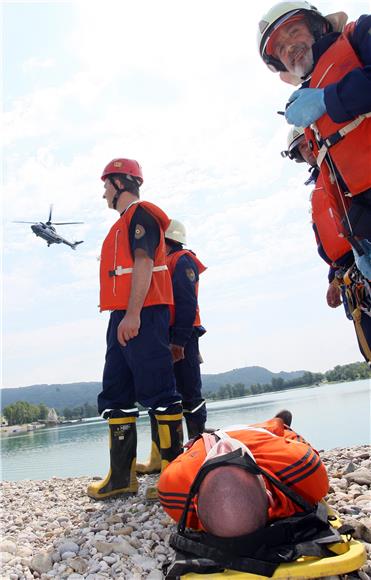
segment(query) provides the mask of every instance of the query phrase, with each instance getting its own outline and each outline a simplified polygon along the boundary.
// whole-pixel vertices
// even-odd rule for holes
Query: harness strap
[[[358,117],[340,129],[336,132],[330,135],[326,138],[322,139],[320,135],[317,126],[315,132],[320,139],[319,139],[322,143],[317,156],[317,163],[318,167],[320,167],[326,155],[331,147],[337,143],[342,139],[348,134],[359,126],[366,118],[371,117],[371,113],[367,113],[358,116]]]
[[[364,332],[362,327],[361,320],[362,313],[359,307],[357,307],[352,311],[352,315],[354,322],[357,337],[359,341],[363,352],[368,361],[371,362],[371,350]]]
[[[109,276],[111,277],[115,276],[119,276],[127,274],[131,274],[133,272],[133,268],[131,267],[127,268],[123,268],[123,267],[119,265],[113,270],[109,271]],[[168,269],[167,265],[161,265],[159,266],[155,266],[152,268],[152,272],[166,271]]]
[[[170,543],[172,547],[183,552],[189,552],[203,558],[211,559],[216,563],[220,563],[226,568],[244,572],[244,571],[265,576],[271,577],[278,566],[280,562],[268,562],[246,557],[241,557],[235,558],[222,551],[210,546],[205,545],[186,537],[176,534],[171,534]]]

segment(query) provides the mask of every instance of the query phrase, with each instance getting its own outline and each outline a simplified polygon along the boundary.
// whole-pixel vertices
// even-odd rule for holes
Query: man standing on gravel
[[[103,390],[98,396],[98,410],[102,417],[108,420],[110,431],[110,471],[102,482],[92,483],[88,488],[88,495],[95,499],[106,499],[121,494],[137,493],[138,485],[135,472],[137,439],[136,430],[137,402],[151,410],[158,424],[162,469],[182,451],[182,413],[181,398],[176,390],[171,353],[169,347],[169,307],[173,302],[172,285],[166,262],[166,253],[164,233],[170,222],[165,213],[154,204],[139,200],[139,189],[143,182],[142,170],[137,161],[121,158],[112,160],[105,168],[101,178],[104,183],[104,194],[108,207],[119,212],[119,219],[112,227],[103,243],[100,264],[100,311],[111,311],[107,334],[107,348],[103,379]]]

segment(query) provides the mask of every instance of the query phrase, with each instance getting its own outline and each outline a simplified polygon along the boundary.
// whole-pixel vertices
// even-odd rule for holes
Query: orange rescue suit
[[[334,185],[324,183],[322,171],[318,177],[314,188],[311,195],[312,220],[316,227],[319,236],[319,240],[326,254],[330,259],[334,267],[336,267],[336,261],[347,253],[352,250],[351,246],[342,233],[343,229],[338,210],[338,197]]]
[[[172,279],[177,263],[181,256],[185,255],[189,255],[191,259],[195,262],[200,276],[207,268],[201,262],[194,253],[187,249],[183,249],[172,253],[166,256],[166,261],[169,271],[171,277]],[[170,326],[173,326],[175,322],[175,309],[176,305],[174,303],[170,308]],[[194,321],[193,326],[201,326],[199,307],[197,302],[196,316]],[[198,290],[199,284],[197,281],[195,289],[196,295],[196,299],[198,296]]]
[[[371,187],[371,173],[370,169],[371,151],[371,118],[361,115],[354,120],[360,123],[342,138],[328,148],[328,155],[347,186],[348,190],[346,194],[350,196],[358,195]],[[355,25],[354,21],[345,26],[344,31],[332,45],[321,56],[312,73],[309,88],[323,88],[342,79],[348,72],[363,66],[349,40]],[[318,158],[319,150],[322,141],[332,136],[352,122],[335,123],[326,112],[312,126],[305,129],[306,138],[318,160],[318,164],[321,165],[320,158]]]
[[[160,228],[160,241],[155,254],[151,283],[144,302],[143,307],[162,304],[168,305],[173,304],[173,297],[171,279],[166,263],[166,250],[164,233],[170,223],[168,216],[158,207],[150,202],[140,201],[129,206],[110,230],[103,243],[100,262],[100,310],[127,310],[131,290],[132,274],[134,262],[130,247],[129,228],[133,214],[139,205],[155,218]]]
[[[301,437],[285,426],[280,418],[275,418],[262,423],[232,431],[226,429],[228,435],[241,441],[250,449],[258,465],[298,493],[309,502],[314,504],[321,500],[328,492],[329,484],[326,470],[317,452]],[[158,485],[159,498],[163,508],[172,519],[179,522],[190,487],[206,456],[204,442],[201,437],[184,453],[178,456],[161,474]],[[301,510],[286,495],[265,479],[266,489],[272,493],[273,503],[268,509],[268,520],[287,517]],[[191,504],[188,516],[187,526],[197,529],[201,529],[200,523],[197,516],[197,498]],[[258,431],[261,427],[265,431]]]

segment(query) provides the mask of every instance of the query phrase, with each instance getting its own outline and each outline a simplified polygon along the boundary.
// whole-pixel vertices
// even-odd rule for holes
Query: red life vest
[[[329,164],[330,169],[333,173],[333,164],[344,181],[348,189],[344,194],[351,196],[358,195],[371,187],[371,172],[370,168],[371,152],[371,120],[370,113],[358,117],[351,122],[335,123],[326,112],[310,127],[305,129],[306,138],[317,158],[317,164],[321,167],[324,158]],[[343,32],[331,46],[321,56],[312,73],[309,88],[322,88],[339,81],[348,73],[353,70],[364,66],[354,50],[349,40],[354,29],[355,22],[347,24]]]
[[[164,233],[170,223],[168,216],[158,207],[150,202],[141,201],[131,204],[117,222],[113,225],[103,243],[100,262],[100,310],[127,310],[131,290],[132,274],[134,263],[131,251],[129,237],[129,227],[134,213],[139,205],[151,214],[156,220],[160,229],[160,241],[155,254],[151,284],[142,307],[162,304],[173,305],[173,299],[171,279],[166,263],[166,249]]]
[[[172,253],[166,256],[166,263],[168,267],[171,278],[173,278],[174,270],[175,272],[176,265],[181,256],[185,255],[189,255],[196,265],[198,269],[199,275],[206,270],[206,268],[197,257],[194,253],[187,249],[183,249]],[[173,326],[175,321],[175,312],[176,304],[174,304],[169,307],[170,309],[170,326]],[[199,307],[197,302],[196,316],[194,321],[193,326],[201,326]],[[196,298],[198,297],[198,290],[199,284],[197,281],[195,288]]]
[[[322,172],[321,171],[311,195],[311,201],[312,219],[318,233],[319,239],[324,251],[334,266],[336,266],[336,261],[345,254],[352,250],[351,246],[342,233],[343,229],[340,216],[337,210],[337,192],[335,186],[325,182]]]
[[[284,427],[282,419],[275,418],[265,422],[233,431],[226,429],[228,435],[244,443],[251,451],[258,465],[290,487],[311,503],[315,504],[325,496],[328,490],[328,477],[324,466],[318,454],[314,449],[292,430]],[[190,448],[171,462],[161,474],[158,484],[159,498],[163,508],[172,519],[178,521],[181,516],[189,490],[206,456],[205,444],[202,438],[197,440]],[[265,479],[266,488],[272,495],[274,501],[267,511],[269,520],[286,517],[294,514],[299,508],[282,492]],[[195,529],[200,529],[200,523],[197,516],[197,498],[191,504],[187,521],[187,525]]]

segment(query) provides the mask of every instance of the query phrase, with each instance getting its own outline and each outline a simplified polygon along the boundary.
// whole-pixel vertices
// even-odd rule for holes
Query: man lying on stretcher
[[[170,464],[161,475],[158,486],[159,497],[163,508],[171,518],[177,521],[181,518],[189,491],[199,470],[205,462],[241,448],[243,452],[248,454],[265,473],[280,481],[310,504],[315,505],[327,494],[329,486],[327,473],[316,450],[299,435],[290,428],[292,414],[288,411],[282,411],[274,418],[264,422],[249,426],[235,426],[210,434],[204,434]],[[188,511],[187,526],[197,530],[202,529],[216,536],[223,537],[235,537],[251,533],[272,521],[290,516],[300,511],[297,504],[277,487],[263,474],[256,475],[231,464],[214,468],[206,474]]]

